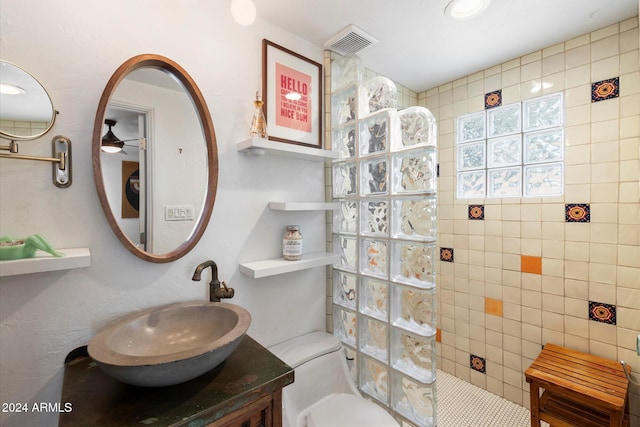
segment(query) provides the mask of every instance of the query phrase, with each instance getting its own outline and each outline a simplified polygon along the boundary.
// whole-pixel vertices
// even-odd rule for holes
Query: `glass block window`
[[[558,93],[534,98],[521,102],[493,108],[481,112],[464,115],[457,118],[456,135],[457,198],[489,198],[558,196],[563,194],[564,180],[564,138],[563,93]]]

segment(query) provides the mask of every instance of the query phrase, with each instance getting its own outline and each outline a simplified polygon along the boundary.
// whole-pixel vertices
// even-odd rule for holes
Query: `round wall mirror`
[[[187,254],[200,239],[210,219],[216,195],[218,170],[217,146],[212,120],[203,96],[195,83],[183,68],[169,59],[158,55],[146,54],[131,58],[118,68],[108,82],[100,100],[94,124],[92,149],[94,177],[99,198],[108,222],[118,238],[129,251],[147,261],[160,263],[173,261]]]
[[[39,81],[27,71],[16,65],[3,60],[0,64],[0,137],[11,140],[30,140],[35,139],[47,133],[54,124],[56,113],[49,95]]]

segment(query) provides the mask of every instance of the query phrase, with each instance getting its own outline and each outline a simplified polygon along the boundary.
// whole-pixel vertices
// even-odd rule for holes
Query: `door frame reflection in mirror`
[[[147,179],[147,174],[152,175],[152,171],[147,172],[147,165],[153,165],[153,157],[151,148],[156,144],[146,144],[155,139],[152,129],[154,129],[154,108],[120,101],[114,100],[115,93],[110,100],[104,116],[112,120],[116,125],[104,123],[103,134],[114,125],[113,131],[117,132],[117,139],[121,139],[124,144],[121,151],[115,153],[105,152],[101,154],[102,175],[107,197],[115,218],[124,234],[142,250],[151,253],[160,253],[153,247],[153,210],[147,206],[151,201],[154,188],[152,179]],[[133,209],[126,201],[133,193],[125,194],[124,184],[125,166],[128,162],[134,162],[138,164],[139,175],[138,196],[138,209],[128,211],[136,215],[125,215],[126,208]],[[205,150],[204,135],[197,143],[202,143],[202,154]],[[205,187],[198,201],[204,202]],[[191,234],[191,230],[184,234],[183,241]],[[192,106],[189,99],[188,107],[192,112]],[[124,85],[120,85],[116,92],[122,89]],[[175,82],[176,88],[183,88]],[[147,85],[151,87],[155,90],[155,86]]]
[[[209,222],[216,196],[218,175],[218,158],[216,138],[212,120],[204,98],[195,82],[185,70],[175,62],[165,57],[154,54],[143,54],[134,57],[123,63],[114,73],[109,80],[104,90],[99,103],[94,123],[92,149],[92,159],[95,183],[97,191],[104,213],[109,224],[116,236],[127,249],[136,256],[149,262],[160,263],[171,262],[184,256],[196,245],[202,236]],[[196,112],[199,118],[206,146],[207,169],[207,187],[202,210],[192,232],[184,242],[169,252],[161,254],[150,253],[139,248],[121,229],[107,198],[103,176],[101,157],[102,138],[105,115],[111,98],[119,84],[123,80],[132,72],[141,68],[154,68],[169,73],[179,81],[191,99]]]

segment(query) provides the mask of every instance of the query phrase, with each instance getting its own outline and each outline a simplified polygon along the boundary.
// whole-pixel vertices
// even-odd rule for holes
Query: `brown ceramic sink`
[[[243,308],[234,304],[195,301],[160,306],[129,314],[115,320],[98,332],[88,345],[89,354],[105,373],[125,383],[141,386],[166,386],[181,383],[200,376],[223,362],[239,345],[251,322],[251,315]]]

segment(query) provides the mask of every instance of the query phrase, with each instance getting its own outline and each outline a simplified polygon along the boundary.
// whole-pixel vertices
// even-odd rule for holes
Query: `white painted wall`
[[[47,87],[59,115],[51,133],[37,141],[21,143],[21,153],[49,155],[51,137],[62,133],[73,141],[73,186],[61,190],[51,184],[51,167],[43,163],[0,159],[0,233],[21,237],[40,232],[57,247],[90,247],[92,267],[84,269],[0,278],[0,402],[58,402],[61,394],[64,358],[71,350],[88,342],[98,328],[117,315],[163,303],[206,298],[207,281],[192,282],[190,278],[197,264],[211,258],[218,263],[221,278],[237,290],[232,302],[248,309],[254,318],[249,334],[264,345],[271,345],[293,336],[325,327],[325,272],[323,268],[253,281],[237,271],[240,262],[279,256],[284,225],[294,222],[302,226],[307,251],[324,251],[324,212],[281,213],[268,210],[268,201],[299,200],[321,201],[324,196],[323,164],[275,157],[248,158],[236,151],[235,144],[247,135],[252,113],[255,91],[261,87],[261,39],[266,38],[322,63],[322,49],[258,20],[251,27],[241,27],[231,19],[227,1],[123,0],[69,0],[59,2],[0,0],[0,56],[29,70]],[[168,264],[151,264],[134,257],[116,239],[105,220],[95,191],[91,161],[92,128],[97,105],[108,78],[128,58],[143,53],[159,53],[181,64],[200,86],[213,119],[217,138],[220,167],[217,198],[209,227],[195,249],[181,260]],[[56,426],[57,414],[0,414],[1,426]]]

